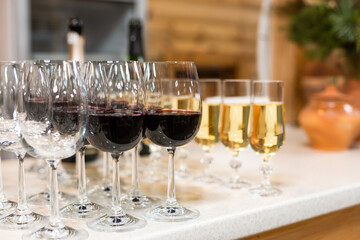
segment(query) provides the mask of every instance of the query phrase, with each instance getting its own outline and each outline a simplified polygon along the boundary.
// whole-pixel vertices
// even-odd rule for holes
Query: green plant
[[[307,57],[325,59],[335,50],[339,49],[343,50],[343,56],[347,61],[346,67],[342,69],[345,76],[358,78],[360,75],[360,63],[359,59],[360,41],[360,1],[356,0],[325,0],[321,1],[317,4],[308,4],[303,0],[294,0],[281,7],[281,12],[290,12],[291,18],[288,30],[290,40],[305,48]],[[298,6],[295,11],[293,6]],[[287,11],[292,8],[294,11]]]

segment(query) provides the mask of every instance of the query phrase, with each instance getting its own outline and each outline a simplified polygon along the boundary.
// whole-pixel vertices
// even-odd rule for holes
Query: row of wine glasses
[[[269,160],[283,144],[285,131],[283,112],[283,81],[255,81],[235,79],[222,80],[216,79],[205,79],[200,81],[202,92],[203,115],[199,132],[194,140],[201,146],[205,153],[204,157],[200,160],[204,165],[204,169],[202,175],[194,179],[196,180],[208,183],[219,183],[221,180],[209,172],[209,166],[214,160],[210,151],[220,140],[232,153],[232,158],[230,161],[230,166],[234,171],[229,181],[225,183],[225,186],[234,189],[251,186],[250,184],[242,179],[239,174],[239,169],[242,164],[240,158],[240,153],[250,145],[253,150],[260,155],[264,162],[260,169],[264,179],[260,186],[255,188],[249,189],[251,193],[258,194],[262,196],[272,196],[280,194],[281,191],[270,184],[269,177],[272,170],[269,164]]]
[[[201,95],[195,63],[189,62],[160,62],[146,63],[144,70],[138,62],[105,61],[101,62],[94,61],[85,63],[70,61],[26,61],[24,62],[12,62],[1,64],[1,96],[0,145],[2,149],[14,152],[19,158],[19,196],[17,207],[3,196],[2,200],[0,225],[7,229],[37,229],[34,231],[23,235],[23,239],[85,239],[88,235],[85,230],[72,228],[63,223],[60,216],[72,218],[90,218],[86,226],[98,231],[126,231],[143,227],[147,224],[145,218],[132,216],[124,211],[122,204],[145,207],[155,205],[159,200],[143,195],[140,189],[137,170],[137,154],[133,154],[133,169],[132,188],[125,198],[120,197],[120,159],[124,151],[136,148],[137,144],[145,137],[158,146],[166,147],[169,154],[169,175],[167,200],[161,205],[144,213],[149,219],[161,221],[182,221],[197,217],[200,212],[182,206],[177,202],[175,193],[174,158],[176,147],[182,146],[190,142],[197,133],[201,118]],[[112,198],[110,209],[93,202],[87,196],[85,166],[83,151],[88,143],[100,150],[111,155],[113,162]],[[49,178],[50,218],[29,211],[26,201],[23,160],[26,153],[49,164]],[[60,210],[58,201],[61,194],[58,189],[57,174],[58,165],[62,159],[72,156],[77,152],[78,162],[78,200]]]

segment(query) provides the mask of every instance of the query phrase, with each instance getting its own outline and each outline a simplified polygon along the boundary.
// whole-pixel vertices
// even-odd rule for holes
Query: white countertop
[[[178,200],[185,205],[200,210],[200,217],[192,221],[169,223],[149,221],[145,228],[130,232],[118,233],[99,233],[86,228],[85,221],[67,222],[85,228],[90,235],[89,240],[112,239],[116,238],[129,239],[231,239],[244,237],[265,231],[355,205],[360,203],[360,147],[340,152],[324,152],[311,149],[308,145],[306,136],[301,129],[288,126],[285,145],[272,160],[272,165],[274,169],[271,179],[274,184],[283,190],[283,194],[279,197],[263,198],[250,195],[246,189],[231,190],[215,184],[203,184],[194,182],[190,179],[186,180],[180,178],[176,180]],[[261,178],[258,168],[261,162],[259,157],[248,148],[241,156],[243,160],[243,166],[241,170],[243,178],[250,181],[255,185],[259,183]],[[3,169],[5,192],[10,199],[16,200],[17,186],[17,168],[16,161],[6,160],[3,164]],[[219,143],[213,151],[215,158],[213,172],[225,179],[232,174],[228,165],[231,154]],[[37,179],[35,174],[26,174],[28,195],[38,192],[45,187],[45,182]],[[164,199],[166,195],[166,182],[161,184],[143,185],[146,192],[158,196]],[[191,151],[189,167],[197,167],[202,153],[200,148],[194,143],[187,148]],[[0,239],[21,239],[22,232],[0,231]],[[26,164],[31,164],[30,159]]]

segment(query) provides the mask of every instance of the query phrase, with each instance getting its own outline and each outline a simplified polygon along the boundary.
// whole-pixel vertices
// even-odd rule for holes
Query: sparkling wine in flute
[[[224,145],[232,151],[239,152],[243,150],[248,146],[249,142],[249,122],[250,108],[250,104],[224,104],[222,107],[222,123],[220,133],[221,140]]]
[[[202,107],[203,111],[202,114],[202,118],[200,126],[199,131],[195,139],[195,140],[199,145],[208,147],[215,146],[219,141],[219,132],[218,128],[220,115],[220,104],[211,104],[204,102],[203,101]]]
[[[253,124],[253,130],[252,135],[250,140],[252,149],[259,154],[270,156],[274,155],[281,146],[283,145],[285,132],[284,123],[284,113],[283,104],[279,103],[272,103],[270,104],[254,104],[253,109],[254,113]]]
[[[191,97],[192,96],[164,96],[163,99],[164,104],[164,108],[174,109],[185,109],[192,108],[193,100]]]

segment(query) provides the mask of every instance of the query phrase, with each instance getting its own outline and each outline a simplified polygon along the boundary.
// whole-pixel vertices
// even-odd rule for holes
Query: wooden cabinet
[[[355,240],[360,239],[360,205],[348,208],[311,219],[266,232],[257,234],[249,237],[243,238],[240,240]]]

